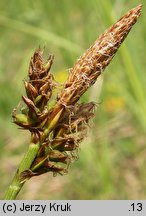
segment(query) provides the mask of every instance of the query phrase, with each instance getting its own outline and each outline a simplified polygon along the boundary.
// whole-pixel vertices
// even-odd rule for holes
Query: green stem
[[[18,194],[25,182],[26,181],[22,181],[20,177],[21,173],[26,170],[30,169],[31,165],[35,158],[38,152],[39,148],[39,144],[30,143],[29,147],[23,158],[15,175],[12,181],[5,194],[5,195],[4,199],[7,200],[12,200],[16,199],[16,198]]]

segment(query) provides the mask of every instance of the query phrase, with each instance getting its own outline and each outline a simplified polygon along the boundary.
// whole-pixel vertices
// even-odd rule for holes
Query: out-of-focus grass
[[[145,75],[146,61],[145,63],[146,29],[145,30],[146,21],[145,17],[146,9],[145,4],[143,8],[142,16],[134,27],[115,58],[105,73],[101,96],[98,100],[99,89],[98,88],[99,84],[93,87],[82,99],[82,101],[88,101],[93,100],[98,103],[96,115],[93,126],[86,141],[83,142],[79,154],[80,158],[77,162],[73,164],[68,175],[53,177],[49,174],[33,178],[25,185],[19,197],[21,199],[146,199],[146,174],[145,170],[146,164],[146,102],[145,95],[146,89],[145,84],[146,80]],[[0,197],[2,198],[3,194],[13,175],[15,170],[27,147],[29,139],[29,135],[24,131],[18,130],[16,126],[11,123],[11,113],[13,108],[18,104],[20,97],[24,92],[22,80],[27,77],[27,70],[30,58],[33,52],[38,46],[45,47],[45,55],[49,52],[55,54],[55,60],[52,71],[55,75],[56,79],[62,81],[66,77],[65,68],[70,68],[76,60],[83,52],[97,37],[101,33],[110,25],[118,19],[121,15],[137,5],[139,1],[122,0],[92,0],[88,1],[80,0],[77,1],[59,0],[14,1],[0,0],[0,158],[1,168]]]

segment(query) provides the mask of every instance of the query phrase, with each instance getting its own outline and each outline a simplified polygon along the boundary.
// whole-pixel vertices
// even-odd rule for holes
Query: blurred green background
[[[81,145],[79,153],[79,160],[72,165],[69,171],[68,175],[54,177],[50,174],[45,174],[41,176],[33,178],[26,183],[17,199],[146,199],[146,97],[146,78],[145,73],[146,63],[145,58],[146,54],[146,6],[143,5],[142,15],[115,57],[110,65],[106,70],[102,79],[89,90],[87,94],[83,96],[82,101],[94,101],[98,103],[96,115],[87,138]],[[64,81],[68,73],[67,69],[71,68],[76,59],[87,49],[104,30],[112,24],[130,9],[145,1],[131,0],[62,0],[0,0],[0,178],[0,197],[3,198],[4,192],[11,180],[17,167],[27,148],[29,139],[29,135],[26,131],[20,130],[12,122],[11,114],[13,109],[19,103],[21,95],[24,94],[23,80],[27,77],[27,72],[30,58],[35,50],[40,46],[45,48],[44,54],[51,53],[55,54],[55,59],[52,71],[58,81]],[[102,90],[99,98],[99,96],[102,80],[103,78]]]

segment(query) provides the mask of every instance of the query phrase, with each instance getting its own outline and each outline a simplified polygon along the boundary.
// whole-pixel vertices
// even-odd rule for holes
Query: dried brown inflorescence
[[[58,95],[56,100],[56,104],[51,108],[49,104],[53,91],[57,86],[51,73],[50,70],[53,60],[53,56],[49,55],[48,59],[45,63],[42,57],[43,52],[40,49],[36,50],[30,62],[28,77],[29,75],[29,80],[24,82],[26,92],[26,96],[22,96],[23,102],[25,103],[25,107],[21,109],[21,113],[16,114],[16,109],[13,113],[14,122],[22,128],[29,130],[31,133],[31,143],[39,143],[39,151],[29,170],[22,173],[23,178],[30,177],[34,175],[38,175],[50,171],[61,174],[66,173],[69,164],[77,157],[76,153],[79,147],[79,144],[86,135],[89,120],[94,116],[94,109],[95,105],[93,102],[82,104],[77,103],[80,98],[89,87],[94,84],[99,75],[101,74],[111,61],[118,49],[139,17],[141,12],[141,5],[131,10],[116,23],[102,34],[95,42],[80,58],[74,65],[70,72],[69,76],[64,87]]]

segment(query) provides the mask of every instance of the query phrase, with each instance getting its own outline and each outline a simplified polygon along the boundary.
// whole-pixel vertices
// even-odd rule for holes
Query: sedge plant
[[[95,112],[95,102],[83,103],[78,102],[81,97],[95,82],[109,64],[120,46],[137,20],[141,13],[142,5],[138,5],[136,8],[132,9],[127,13],[117,22],[103,33],[99,37],[95,42],[75,63],[71,69],[68,77],[63,87],[58,93],[56,99],[55,104],[51,105],[51,101],[53,93],[58,87],[59,84],[55,82],[53,75],[50,71],[54,56],[50,54],[46,62],[43,58],[43,52],[40,48],[35,51],[33,56],[30,61],[28,72],[28,79],[24,83],[26,95],[22,97],[22,106],[14,110],[12,114],[13,122],[21,128],[30,131],[30,139],[28,149],[19,165],[19,166],[12,181],[5,194],[4,199],[10,200],[18,198],[17,196],[25,182],[34,176],[37,176],[51,171],[55,175],[58,173],[62,175],[68,172],[69,165],[78,158],[78,151],[80,143],[86,136],[89,122],[94,116]]]

